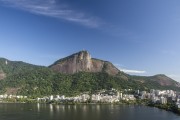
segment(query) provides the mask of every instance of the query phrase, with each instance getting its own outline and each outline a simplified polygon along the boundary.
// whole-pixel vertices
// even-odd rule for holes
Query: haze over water
[[[180,116],[177,115],[173,113],[155,108],[148,107],[144,106],[137,106],[129,105],[131,106],[125,105],[64,105],[34,104],[16,104],[12,103],[14,104],[0,104],[0,120],[180,120]]]

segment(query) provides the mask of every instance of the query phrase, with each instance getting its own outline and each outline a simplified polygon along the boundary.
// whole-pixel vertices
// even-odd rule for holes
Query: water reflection
[[[56,109],[58,113],[60,110],[60,106],[58,105],[56,105]]]
[[[40,105],[41,104],[37,103],[37,109],[39,113],[40,111]]]
[[[83,112],[85,112],[86,114],[87,109],[87,105],[83,105],[82,108],[83,108]]]
[[[98,113],[100,110],[100,105],[95,105],[95,107]]]
[[[88,105],[63,105],[43,104],[0,104],[0,120],[22,120],[26,119],[27,120],[60,120],[145,120],[160,120],[158,119],[167,120],[180,120],[180,117],[170,112],[164,111],[165,110],[160,110],[156,108],[152,108],[143,106],[114,105],[98,105],[94,104]]]
[[[76,112],[77,109],[77,105],[74,105],[73,107]]]
[[[53,116],[53,105],[51,104],[49,105],[50,115]]]

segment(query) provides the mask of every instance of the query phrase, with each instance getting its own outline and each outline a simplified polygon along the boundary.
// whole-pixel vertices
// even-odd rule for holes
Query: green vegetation
[[[171,90],[180,91],[180,87],[177,87],[179,83],[171,79],[164,75],[156,75],[154,76],[147,77],[145,76],[129,76],[129,78],[137,82],[141,85],[144,86],[145,90],[152,89],[167,90],[165,89]],[[164,85],[164,86],[160,84],[161,79],[160,81],[157,77],[159,76],[163,78],[162,79],[163,82],[163,79],[168,79],[168,82],[172,83],[170,84],[172,85]],[[164,80],[165,81],[167,80]]]
[[[104,72],[96,73],[81,72],[71,75],[63,74],[54,72],[50,69],[48,67],[38,66],[33,65],[21,62],[16,62],[8,61],[8,64],[5,64],[6,59],[0,59],[0,70],[4,72],[6,74],[6,78],[0,81],[0,94],[4,93],[8,93],[8,89],[11,88],[17,88],[17,94],[23,95],[30,96],[33,98],[40,96],[51,95],[49,94],[55,95],[59,94],[60,95],[64,95],[73,96],[78,94],[82,92],[89,92],[93,93],[95,91],[105,89],[109,89],[114,88],[119,90],[124,89],[132,89],[147,90],[152,88],[157,89],[165,89],[180,90],[179,88],[172,86],[162,86],[158,83],[155,81],[153,81],[146,77],[143,77],[131,76],[121,72],[116,76],[112,76]],[[141,79],[145,80],[142,82],[137,79]]]
[[[8,77],[3,80],[0,81],[1,83],[1,91],[5,91],[5,88],[21,88],[18,92],[18,94],[31,96],[31,95],[35,97],[37,96],[41,96],[53,94],[55,95],[58,94],[70,95],[70,96],[79,94],[79,93],[83,92],[88,91],[92,92],[98,90],[115,88],[118,89],[132,88],[136,86],[134,81],[126,81],[122,80],[117,77],[115,77],[111,76],[106,73],[89,73],[83,72],[77,73],[73,75],[69,75],[57,73],[54,73],[50,70],[46,68],[42,68],[38,69],[26,72],[22,72]]]

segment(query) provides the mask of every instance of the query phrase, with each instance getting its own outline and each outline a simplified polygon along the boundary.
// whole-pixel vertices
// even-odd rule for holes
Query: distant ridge
[[[180,83],[177,82],[171,78],[163,74],[159,74],[149,77],[152,81],[156,81],[162,86],[173,86],[180,87]]]

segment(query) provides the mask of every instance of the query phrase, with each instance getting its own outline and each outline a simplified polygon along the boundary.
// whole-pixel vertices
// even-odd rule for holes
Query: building
[[[150,92],[151,94],[155,94],[155,90],[153,89],[151,89]]]
[[[144,95],[146,95],[147,92],[145,91],[143,91],[139,94]]]
[[[179,104],[177,106],[180,110],[180,104]]]
[[[163,104],[167,104],[167,98],[166,98],[162,96],[161,98],[160,96],[160,103]]]
[[[49,98],[50,102],[51,101],[53,100],[53,96],[52,94]]]
[[[157,96],[161,95],[161,91],[160,90],[156,90],[155,93],[156,97]]]

